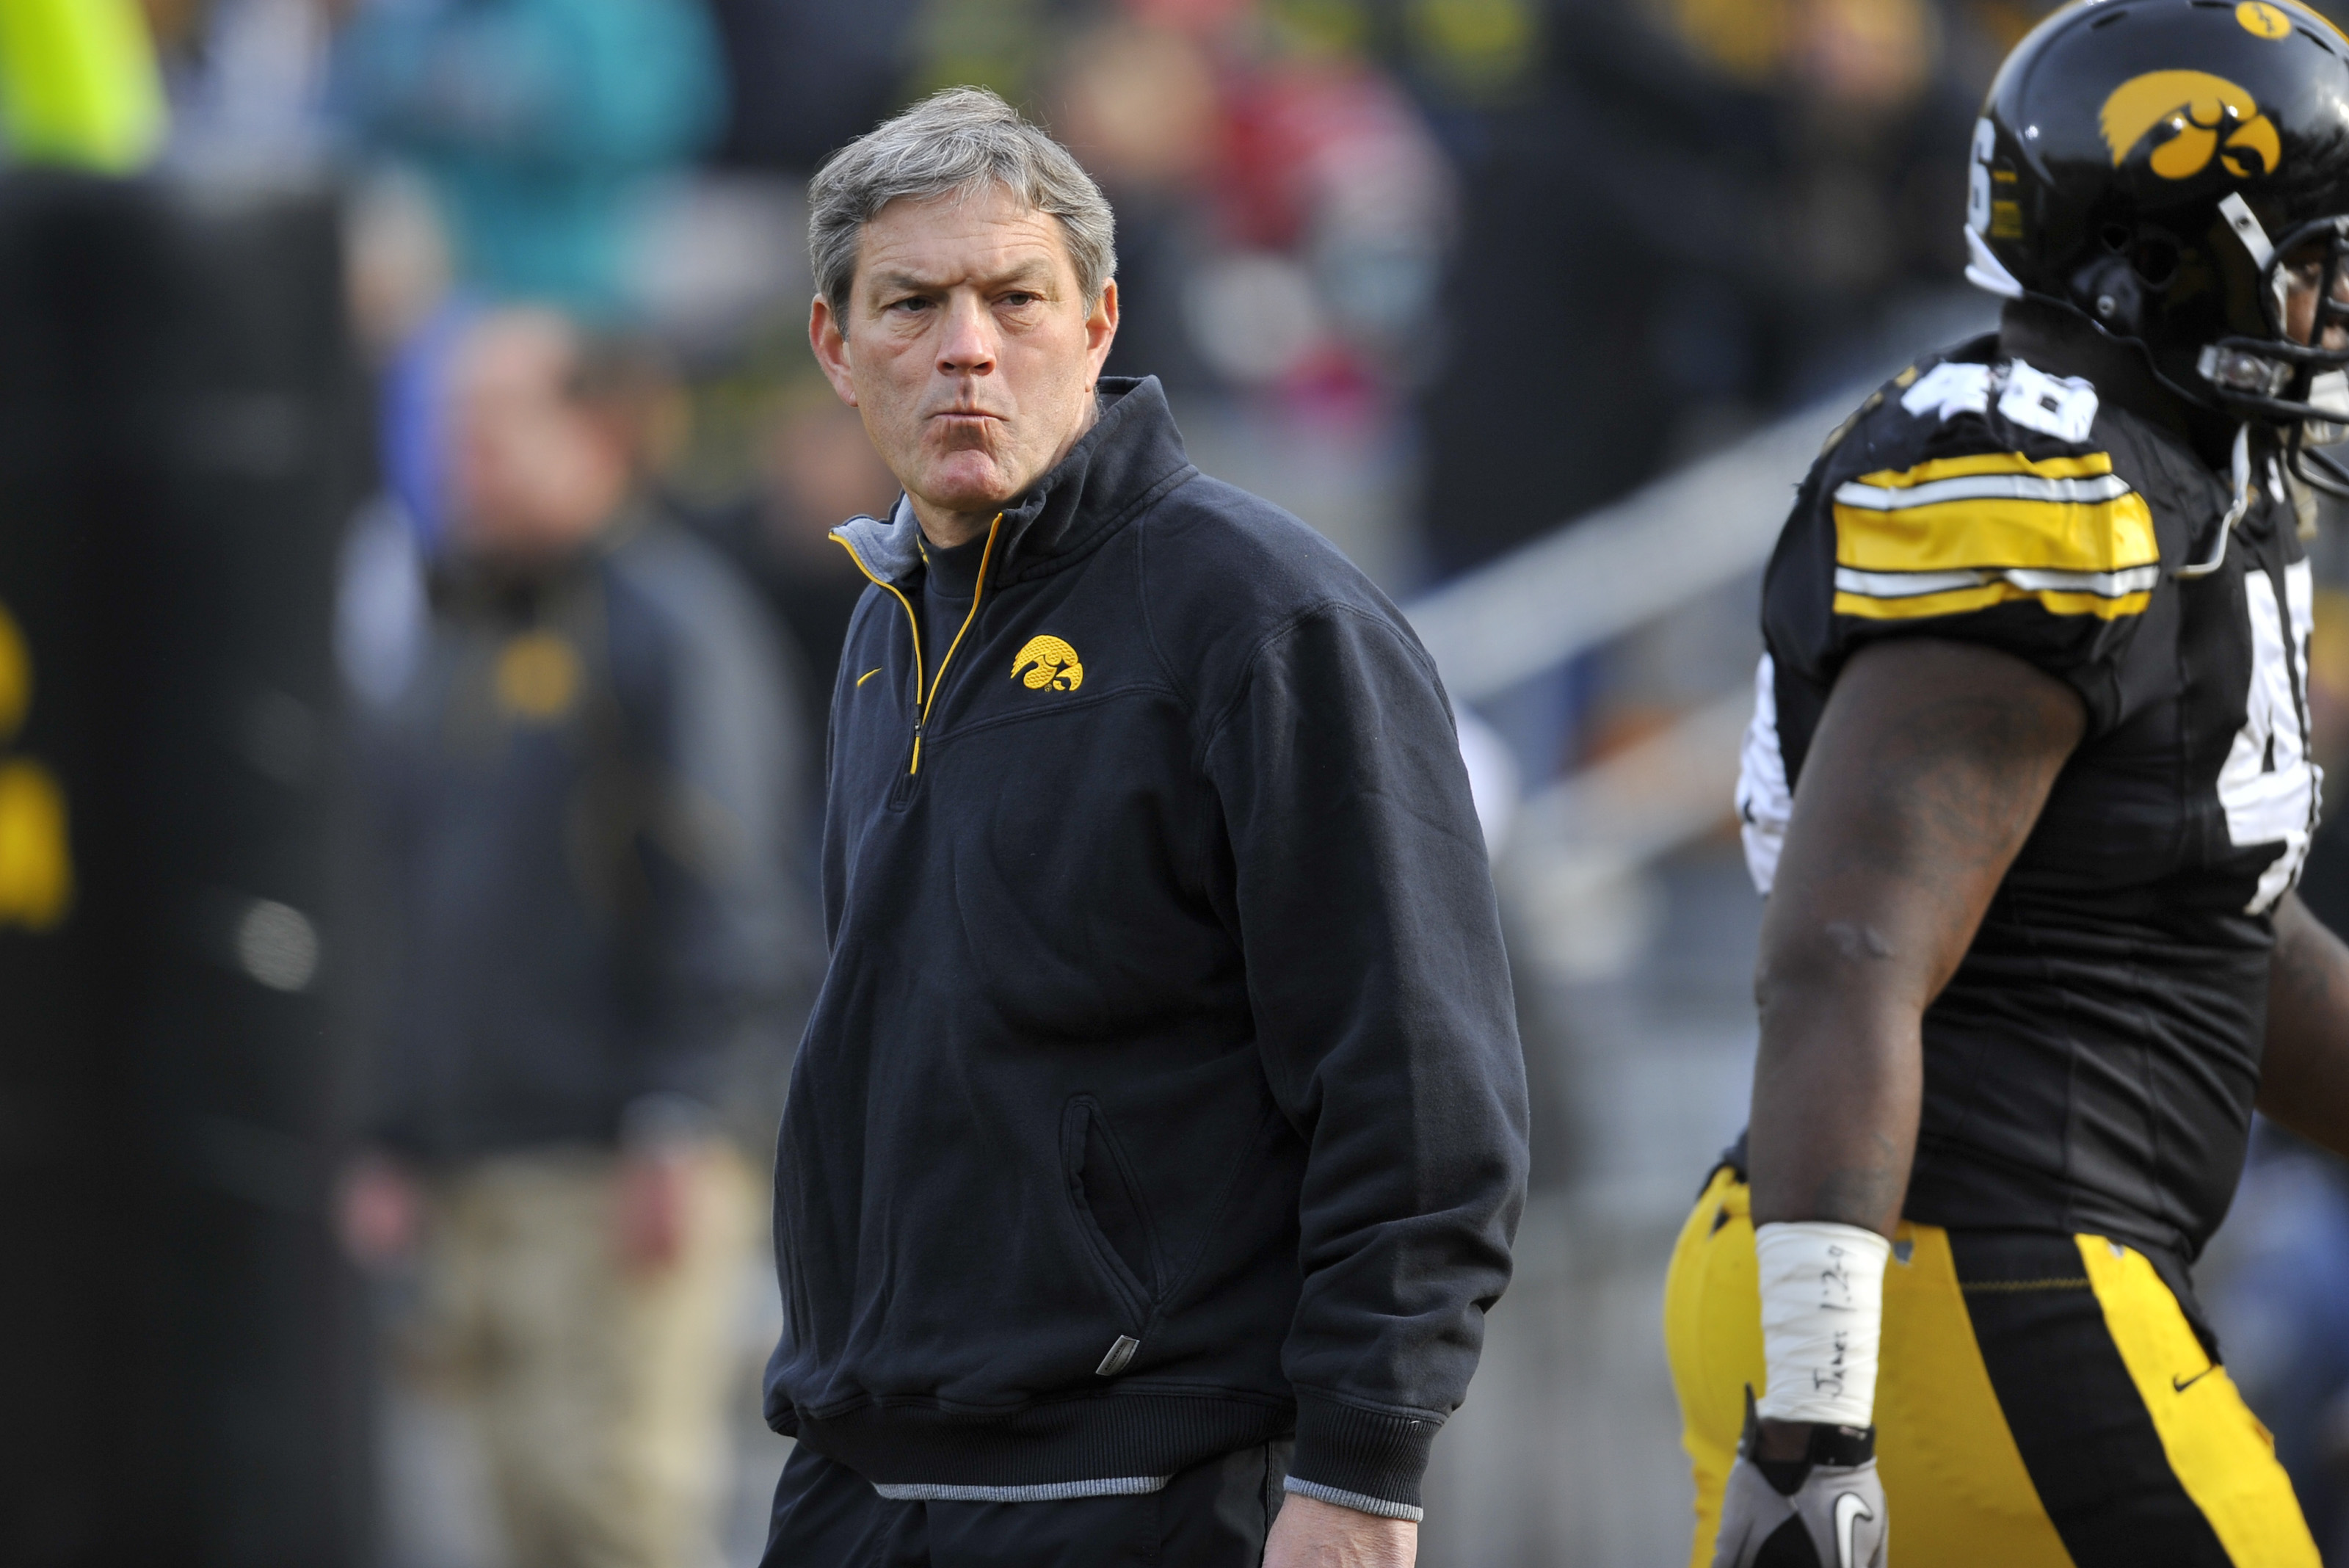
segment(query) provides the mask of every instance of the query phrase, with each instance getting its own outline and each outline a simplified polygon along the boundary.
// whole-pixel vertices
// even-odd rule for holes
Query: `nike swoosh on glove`
[[[1745,1437],[1727,1480],[1713,1568],[1886,1568],[1889,1534],[1886,1503],[1873,1452],[1873,1430],[1867,1429],[1864,1462],[1847,1464],[1806,1460],[1767,1463],[1766,1468],[1751,1458],[1757,1432],[1748,1393],[1749,1410]],[[1857,1435],[1856,1429],[1834,1428],[1834,1432]],[[1815,1439],[1814,1453],[1825,1445]]]

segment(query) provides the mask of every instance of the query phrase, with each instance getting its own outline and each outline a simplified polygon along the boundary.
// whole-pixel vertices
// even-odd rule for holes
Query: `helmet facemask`
[[[2335,496],[2349,500],[2349,473],[2339,458],[2314,451],[2349,439],[2349,216],[2329,216],[2301,223],[2271,245],[2239,197],[2222,204],[2222,212],[2261,268],[2260,305],[2268,331],[2262,336],[2224,334],[2202,348],[2197,369],[2222,408],[2238,418],[2278,428],[2292,471],[2306,483]],[[2295,300],[2307,301],[2309,319],[2303,324],[2292,320]]]

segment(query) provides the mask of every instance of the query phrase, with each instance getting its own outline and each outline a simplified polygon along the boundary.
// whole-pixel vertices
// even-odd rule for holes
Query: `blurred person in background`
[[[631,221],[652,179],[679,167],[715,139],[724,122],[725,86],[716,35],[703,0],[363,0],[339,42],[336,101],[362,151],[391,157],[420,170],[437,197],[454,241],[457,281],[493,298],[551,299],[592,320],[613,317],[624,304]]]
[[[804,677],[802,688],[814,698],[802,705],[804,798],[818,805],[802,817],[801,844],[808,867],[817,865],[829,712],[849,624],[868,583],[829,535],[842,518],[887,509],[897,483],[875,453],[854,410],[845,408],[820,383],[787,389],[756,440],[754,481],[747,495],[714,507],[676,502],[677,512],[730,559],[756,588]]]
[[[812,346],[905,493],[888,518],[854,517],[833,535],[872,581],[852,623],[833,700],[823,871],[831,959],[795,1067],[776,1172],[776,1251],[787,1321],[768,1374],[768,1418],[799,1440],[776,1491],[769,1566],[1154,1563],[1172,1568],[1406,1568],[1415,1558],[1421,1482],[1437,1431],[1465,1394],[1489,1308],[1506,1284],[1526,1168],[1524,1077],[1489,870],[1448,707],[1427,656],[1394,607],[1330,546],[1277,508],[1192,467],[1156,381],[1102,376],[1120,319],[1111,209],[1073,158],[988,92],[965,88],[932,97],[835,155],[811,188]]]
[[[867,581],[828,535],[843,517],[885,510],[899,488],[866,438],[861,421],[823,387],[803,385],[785,392],[758,440],[756,481],[750,496],[696,519],[758,587],[807,668],[809,690],[827,694],[833,690],[849,623]],[[820,703],[810,714],[819,754],[825,715]]]
[[[921,0],[709,0],[724,42],[731,114],[718,153],[727,163],[805,172],[834,149],[884,117],[902,97],[906,36],[921,8]]]
[[[1129,0],[1067,39],[1050,89],[1058,129],[1120,207],[1122,265],[1133,268],[1133,337],[1112,348],[1112,374],[1145,367],[1179,391],[1234,393],[1287,419],[1309,441],[1315,425],[1393,432],[1401,398],[1428,367],[1435,291],[1454,216],[1452,171],[1427,123],[1397,80],[1370,56],[1371,17],[1361,7],[1229,5],[1226,0]]]
[[[350,8],[350,0],[144,0],[171,104],[171,131],[166,156],[170,166],[202,176],[263,178],[316,175],[324,165],[332,137],[324,99],[331,34]]]
[[[616,1564],[696,1568],[712,1560],[712,1511],[730,1476],[725,1434],[740,1282],[761,1209],[748,1164],[771,1139],[807,929],[791,867],[803,773],[794,696],[753,595],[712,551],[653,516],[637,498],[644,380],[625,352],[549,310],[522,308],[476,317],[450,358],[449,535],[432,577],[432,619],[410,674],[359,709],[357,740],[370,887],[384,940],[368,960],[367,1152],[347,1175],[341,1222],[353,1252],[378,1267],[413,1258],[421,1288],[393,1338],[401,1369],[463,1399],[477,1416],[498,1515],[520,1568]]]
[[[1846,358],[1888,304],[1924,288],[1955,286],[1963,255],[1925,215],[1955,202],[1948,150],[1962,145],[1982,83],[1957,79],[1942,6],[1925,0],[1560,0],[1536,88],[1493,113],[1464,170],[1464,232],[1450,271],[1446,358],[1422,400],[1429,446],[1423,522],[1438,571],[1460,572],[1616,497],[1846,373]],[[1556,308],[1522,320],[1480,305],[1524,277],[1537,277]]]
[[[1137,21],[1127,13],[1139,7],[1115,6],[1066,41],[1054,81],[1053,127],[1116,206],[1121,299],[1133,306],[1112,349],[1111,364],[1119,374],[1143,366],[1175,396],[1211,389],[1216,376],[1201,357],[1184,308],[1185,284],[1214,245],[1212,191],[1225,148],[1225,81],[1211,39],[1189,29]]]

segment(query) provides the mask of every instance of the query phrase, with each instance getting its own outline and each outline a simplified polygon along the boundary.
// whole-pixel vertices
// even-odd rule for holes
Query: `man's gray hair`
[[[999,183],[1033,209],[1058,218],[1087,306],[1096,303],[1115,271],[1113,213],[1102,192],[1070,152],[989,89],[962,86],[937,92],[838,151],[818,170],[810,188],[810,254],[814,281],[844,333],[862,229],[889,202],[900,199],[923,200],[953,193],[968,198]]]

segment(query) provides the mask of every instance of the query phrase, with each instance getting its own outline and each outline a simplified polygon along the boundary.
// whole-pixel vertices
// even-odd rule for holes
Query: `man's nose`
[[[945,312],[944,329],[938,350],[938,369],[951,376],[990,374],[996,359],[994,324],[982,301],[970,295],[957,293],[950,296]]]

